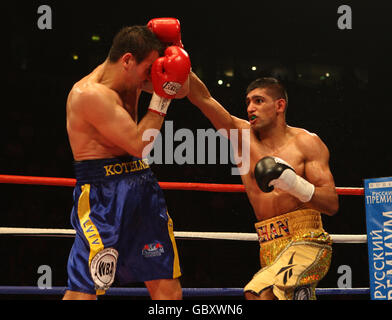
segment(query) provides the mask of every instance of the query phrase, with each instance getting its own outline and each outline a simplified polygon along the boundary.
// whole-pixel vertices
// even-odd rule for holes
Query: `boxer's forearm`
[[[198,107],[201,111],[212,123],[217,130],[221,129],[223,128],[227,130],[235,128],[235,124],[231,115],[221,104],[212,97],[208,89],[202,81],[191,71],[189,78],[189,89],[188,98],[191,103]]]
[[[338,196],[334,187],[328,186],[323,187],[316,187],[312,198],[308,204],[310,207],[321,212],[331,216],[337,212],[339,207]]]

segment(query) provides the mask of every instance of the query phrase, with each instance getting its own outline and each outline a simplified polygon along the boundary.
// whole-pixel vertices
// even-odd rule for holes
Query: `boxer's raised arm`
[[[240,128],[249,127],[249,123],[247,121],[234,117],[216,100],[212,97],[208,89],[205,85],[197,76],[197,75],[191,72],[189,78],[189,91],[188,98],[192,104],[198,107],[201,111],[212,123],[217,130],[222,129],[226,129],[228,133],[230,129],[236,129]]]
[[[151,139],[148,141],[143,141],[143,133],[148,129],[154,129],[158,132],[162,126],[164,118],[153,112],[148,112],[137,125],[130,115],[122,106],[118,104],[114,95],[95,88],[90,88],[89,90],[85,90],[73,98],[73,103],[72,112],[76,114],[82,119],[91,125],[110,143],[122,149],[128,153],[137,157],[141,158],[144,148],[152,142]]]

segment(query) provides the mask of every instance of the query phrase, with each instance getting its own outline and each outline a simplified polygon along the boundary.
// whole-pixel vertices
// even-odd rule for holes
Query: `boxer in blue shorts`
[[[168,214],[163,194],[146,160],[131,157],[79,161],[75,163],[75,168],[77,183],[74,193],[74,205],[71,216],[72,225],[76,231],[76,238],[69,258],[68,267],[69,279],[68,284],[69,290],[83,292],[91,294],[101,294],[109,288],[116,276],[120,283],[142,282],[157,279],[177,279],[181,274],[178,255],[174,238],[172,221]]]
[[[160,130],[172,99],[185,97],[189,89],[190,60],[188,55],[182,47],[178,20],[173,18],[158,18],[143,26],[124,27],[116,35],[106,60],[89,74],[74,84],[67,98],[67,131],[73,155],[77,182],[74,191],[74,205],[71,216],[71,222],[77,234],[68,261],[68,289],[62,299],[95,299],[109,288],[116,278],[119,283],[144,282],[152,299],[182,299],[182,291],[179,279],[181,272],[173,231],[173,224],[168,212],[162,192],[145,158],[153,145],[154,135]],[[142,90],[153,94],[147,111],[142,119],[138,119],[138,101]]]

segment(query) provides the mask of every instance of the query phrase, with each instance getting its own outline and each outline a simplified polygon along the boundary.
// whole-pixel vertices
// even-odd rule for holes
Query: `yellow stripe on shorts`
[[[105,249],[98,231],[96,227],[90,218],[90,200],[89,202],[90,194],[90,184],[84,184],[81,188],[82,192],[80,195],[78,205],[78,215],[81,227],[86,238],[89,244],[90,249],[89,260],[89,267],[95,254],[103,249]],[[103,294],[102,290],[97,290],[97,294]]]
[[[172,243],[174,255],[173,268],[173,279],[177,278],[181,276],[181,272],[180,268],[179,259],[177,248],[174,235],[173,226],[173,222],[167,211],[168,221],[168,230],[170,238]]]

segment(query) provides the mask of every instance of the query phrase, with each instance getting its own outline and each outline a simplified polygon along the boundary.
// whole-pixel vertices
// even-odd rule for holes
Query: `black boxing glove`
[[[276,157],[264,157],[258,161],[255,167],[254,173],[257,184],[262,191],[267,193],[273,191],[275,187],[287,192],[296,197],[303,202],[308,202],[312,198],[315,188],[315,186],[296,174],[294,169],[286,162]]]

